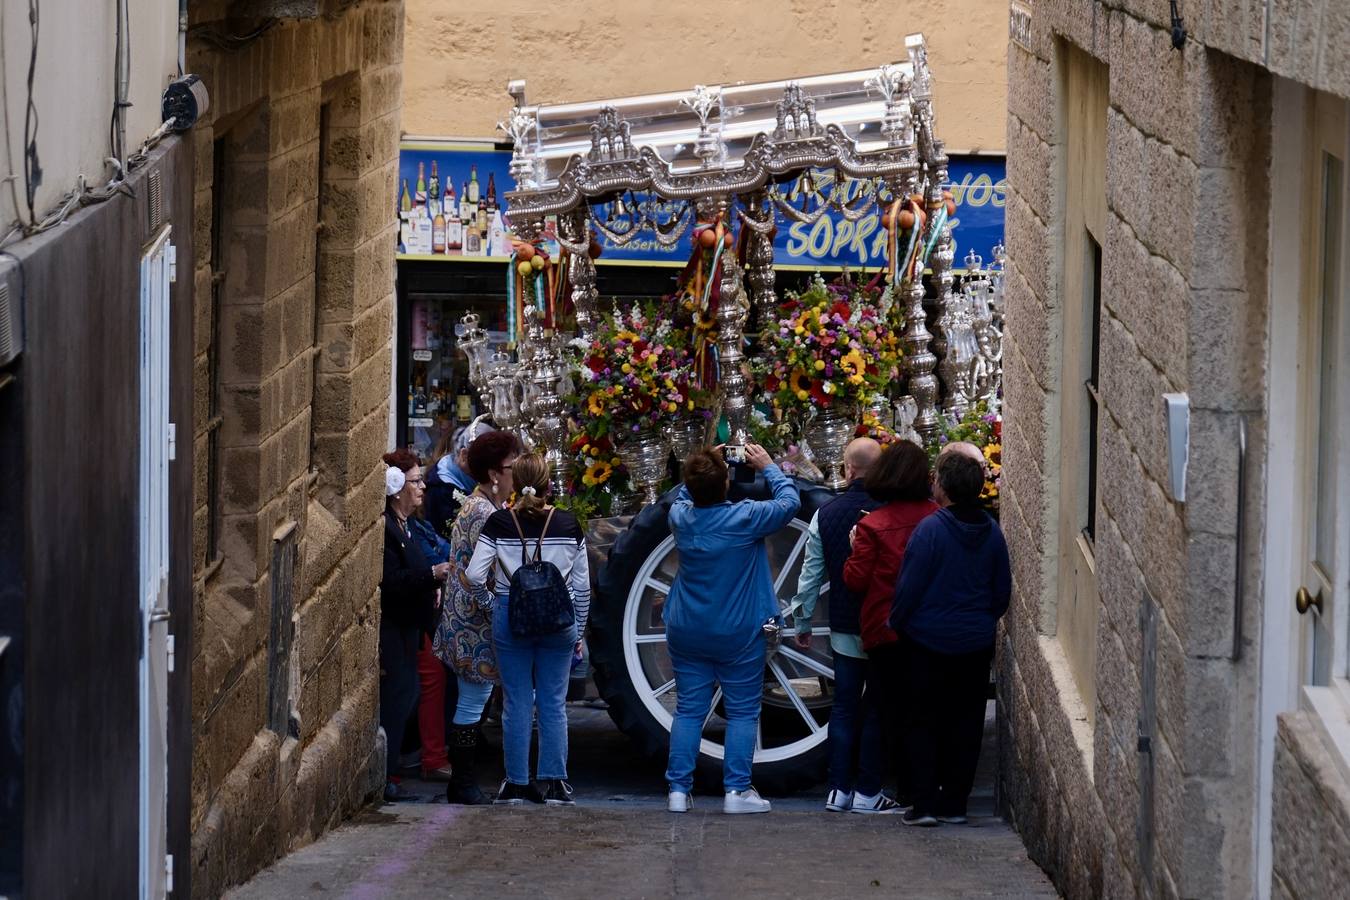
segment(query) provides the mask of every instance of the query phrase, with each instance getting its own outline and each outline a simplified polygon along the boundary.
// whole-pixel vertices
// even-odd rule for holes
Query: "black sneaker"
[[[527,801],[536,804],[544,804],[544,798],[533,784],[520,785],[504,780],[493,803],[497,805],[521,805]]]
[[[911,809],[900,817],[903,824],[912,826],[929,827],[933,827],[938,825],[938,820],[932,815],[918,811],[914,809]]]
[[[391,803],[415,801],[419,796],[409,791],[398,782],[394,781],[387,781],[384,790],[383,795],[385,802]]]
[[[573,789],[564,779],[550,779],[545,782],[543,794],[545,804],[551,806],[575,806],[575,801]]]

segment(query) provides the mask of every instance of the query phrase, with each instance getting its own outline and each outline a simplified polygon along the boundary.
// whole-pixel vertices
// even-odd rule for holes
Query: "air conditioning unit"
[[[14,278],[17,273],[16,266],[0,269],[0,367],[7,366],[17,358],[22,350],[22,312],[21,295]]]

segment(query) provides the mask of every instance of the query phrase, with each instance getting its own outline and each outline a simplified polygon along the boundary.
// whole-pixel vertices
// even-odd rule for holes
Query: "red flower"
[[[606,364],[604,360],[596,356],[591,356],[586,360],[586,364],[594,373],[599,374],[606,368]]]
[[[823,391],[823,382],[818,379],[813,379],[810,391],[811,398],[817,403],[823,406],[830,406],[831,396]]]
[[[838,314],[844,321],[848,321],[851,315],[851,310],[847,302],[841,301],[835,303],[831,309],[831,314]]]
[[[767,392],[776,392],[781,384],[781,380],[776,375],[770,374],[765,377],[764,387]]]
[[[859,424],[855,429],[855,433],[854,434],[855,438],[868,436],[869,431],[867,426],[863,424]]]

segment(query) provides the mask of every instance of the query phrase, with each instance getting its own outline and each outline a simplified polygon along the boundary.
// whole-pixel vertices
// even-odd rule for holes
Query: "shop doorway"
[[[1350,352],[1350,278],[1346,277],[1350,253],[1346,220],[1350,207],[1350,114],[1346,101],[1277,79],[1275,102],[1271,233],[1269,431],[1263,630],[1261,670],[1261,715],[1257,837],[1257,881],[1262,898],[1271,893],[1273,770],[1278,714],[1298,708],[1313,712],[1342,760],[1350,759],[1350,732],[1345,711],[1350,709],[1350,689],[1347,685],[1347,577],[1350,571],[1350,390],[1341,369]]]
[[[168,597],[169,570],[169,464],[174,452],[173,425],[169,422],[170,300],[175,260],[170,228],[164,227],[143,254],[140,269],[140,329],[139,590],[141,629],[139,672],[139,881],[141,898],[161,898],[172,890],[172,858],[167,854],[166,833],[168,766],[168,674],[172,667],[172,643]]]

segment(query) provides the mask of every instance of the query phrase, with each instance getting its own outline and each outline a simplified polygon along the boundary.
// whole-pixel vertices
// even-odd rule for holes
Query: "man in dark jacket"
[[[904,653],[905,689],[909,694],[904,737],[915,795],[915,807],[902,817],[906,824],[964,823],[982,740],[988,678],[998,619],[1008,610],[1011,578],[1007,547],[998,525],[978,504],[985,477],[981,464],[965,454],[948,452],[940,455],[936,469],[937,486],[949,505],[923,520],[910,537],[897,585],[889,624],[900,636]]]
[[[467,470],[467,448],[462,446],[445,453],[426,473],[426,492],[424,504],[424,516],[442,537],[448,539],[453,523],[459,512],[460,502],[455,496],[457,491],[466,496],[475,489],[476,483]]]
[[[862,646],[860,617],[861,597],[846,588],[842,571],[850,553],[850,532],[862,515],[880,505],[864,489],[864,480],[882,451],[874,439],[863,437],[852,441],[845,450],[844,471],[850,487],[819,510],[811,522],[796,598],[796,643],[799,651],[810,648],[811,620],[822,584],[828,581],[830,640],[835,678],[835,694],[829,721],[829,761],[826,809],[833,812],[893,813],[899,806],[881,792],[885,763],[880,712],[874,703],[863,701],[868,661]]]

